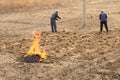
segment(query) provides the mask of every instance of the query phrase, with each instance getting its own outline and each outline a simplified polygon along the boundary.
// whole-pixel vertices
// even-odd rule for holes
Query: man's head
[[[104,11],[101,11],[101,13],[104,13]]]
[[[58,11],[55,11],[55,13],[58,13]]]

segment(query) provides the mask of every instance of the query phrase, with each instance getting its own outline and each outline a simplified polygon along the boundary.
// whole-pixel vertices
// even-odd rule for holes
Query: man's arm
[[[56,17],[60,19],[62,18],[57,15],[59,14],[56,14]]]
[[[99,20],[101,20],[101,13],[99,16]]]
[[[62,18],[58,16],[57,18],[61,19]]]
[[[106,20],[107,18],[107,13],[106,15]]]

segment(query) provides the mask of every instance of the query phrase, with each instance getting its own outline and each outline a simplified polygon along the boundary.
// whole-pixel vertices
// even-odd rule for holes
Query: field
[[[12,11],[10,12],[21,10],[23,11],[24,10],[39,9],[46,9],[50,8],[48,9],[60,6],[65,6],[74,2],[76,2],[76,0],[72,1],[74,0],[60,0],[62,1],[56,0],[51,0],[53,1],[47,0],[42,1],[44,0],[0,0],[0,10],[2,10],[2,12],[6,12],[10,11],[8,12]]]
[[[82,0],[76,0],[74,3],[73,0],[65,0],[67,3],[63,0],[60,2],[48,5],[49,7],[47,8],[40,4],[34,6],[35,2],[31,2],[33,0],[29,0],[30,4],[26,5],[28,0],[24,0],[26,2],[22,3],[23,0],[18,0],[22,2],[18,2],[14,0],[16,4],[12,6],[9,0],[1,0],[0,3],[0,40],[0,80],[120,80],[120,27],[119,23],[120,23],[120,0],[87,0],[87,22],[86,26],[82,26]],[[40,50],[46,49],[46,53],[50,56],[42,62],[29,63],[23,62],[22,63],[21,56],[28,51],[30,46],[33,39],[32,32],[34,31],[38,31],[42,33],[41,35]],[[101,33],[99,33],[99,19],[98,17],[101,10],[105,11],[108,15],[108,25],[109,31],[107,34],[104,27],[103,30],[105,30]],[[59,10],[59,15],[62,19],[57,22],[58,32],[51,32],[50,21],[50,16],[55,10]],[[42,1],[40,0],[35,0],[36,1]],[[15,10],[16,9],[22,9],[20,10]],[[18,6],[22,5],[22,7]],[[45,0],[48,1],[50,0]]]

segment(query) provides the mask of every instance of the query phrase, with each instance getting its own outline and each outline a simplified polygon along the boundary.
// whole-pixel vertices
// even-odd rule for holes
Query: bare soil
[[[0,14],[0,80],[120,80],[120,27],[119,22],[120,24],[120,1],[118,0],[88,0],[87,5],[87,25],[83,27],[82,24],[82,0],[77,0],[79,1],[66,7],[59,7],[54,9],[50,9],[42,10],[41,9],[26,11],[13,12],[13,13]],[[31,35],[32,31],[38,31],[42,32],[41,38],[40,49],[46,49],[49,56],[45,61],[37,63],[27,63],[20,61],[22,60],[21,56],[28,51],[31,43],[33,39],[33,36]],[[99,32],[99,21],[98,16],[101,10],[105,11],[108,15],[108,25],[109,31],[107,34],[104,27],[104,32],[100,33]],[[59,15],[62,19],[57,22],[58,30],[58,32],[54,33],[51,32],[50,23],[50,18],[51,14],[56,10],[57,10],[59,11]]]

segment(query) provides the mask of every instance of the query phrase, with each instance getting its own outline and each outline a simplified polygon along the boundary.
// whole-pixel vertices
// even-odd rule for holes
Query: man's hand
[[[61,17],[58,18],[61,19]]]
[[[56,20],[58,21],[57,17]]]

